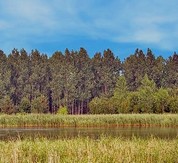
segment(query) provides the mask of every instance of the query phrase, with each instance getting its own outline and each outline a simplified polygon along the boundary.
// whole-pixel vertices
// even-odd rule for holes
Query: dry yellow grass
[[[160,163],[164,162],[169,163],[177,162],[178,150],[178,140],[164,140],[151,137],[145,140],[133,137],[132,139],[116,138],[106,137],[102,137],[96,140],[87,138],[83,138],[55,140],[42,139],[42,138],[31,140],[33,139],[29,139],[12,141],[4,142],[6,141],[0,141],[0,162],[3,163],[11,162],[14,163],[24,163],[28,162],[32,163],[34,162],[53,163],[62,162],[69,163],[73,162],[82,163],[101,163],[105,162],[110,163],[117,163],[130,162],[141,163],[145,162],[152,163]]]

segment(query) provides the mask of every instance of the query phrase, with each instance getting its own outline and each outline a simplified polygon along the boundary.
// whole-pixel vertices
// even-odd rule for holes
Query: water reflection
[[[82,137],[86,137],[97,138],[101,136],[102,135],[106,136],[117,137],[119,136],[129,138],[133,136],[144,138],[149,137],[152,135],[156,137],[172,139],[178,137],[178,128],[167,128],[151,127],[147,128],[141,127],[129,127],[109,128],[74,128],[69,127],[65,128],[4,128],[0,129],[0,139],[3,140],[11,139],[15,138],[34,137],[44,137],[53,139],[58,138],[65,138]]]

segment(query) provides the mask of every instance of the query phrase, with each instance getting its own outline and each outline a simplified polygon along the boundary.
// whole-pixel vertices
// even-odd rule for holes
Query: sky
[[[9,54],[13,48],[21,49],[23,48],[30,53],[32,49],[36,49],[50,56],[56,51],[60,51],[64,52],[67,47],[70,50],[79,50],[81,46],[86,49],[91,58],[97,52],[102,52],[107,49],[111,49],[116,56],[123,60],[135,52],[136,48],[142,49],[146,54],[147,48],[150,48],[156,56],[160,55],[166,58],[176,52],[178,52],[178,14],[177,10],[178,2],[177,0],[98,0],[0,0],[0,49]]]

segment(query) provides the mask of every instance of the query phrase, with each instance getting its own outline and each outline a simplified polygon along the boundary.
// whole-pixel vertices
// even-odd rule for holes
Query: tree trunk
[[[86,103],[86,114],[88,114],[89,110],[88,106],[89,100],[87,98]]]
[[[74,98],[74,114],[77,114],[77,109],[76,100]]]
[[[78,105],[78,114],[80,114],[81,108],[81,102],[79,100]]]
[[[81,112],[79,113],[83,114],[84,106],[84,101],[82,99],[81,104]]]
[[[107,94],[107,85],[105,83],[104,88],[104,93]]]
[[[52,91],[50,89],[48,92],[48,101],[49,111],[52,115],[53,112],[52,103]]]

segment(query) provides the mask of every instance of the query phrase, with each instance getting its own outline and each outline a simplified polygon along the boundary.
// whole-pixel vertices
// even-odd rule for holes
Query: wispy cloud
[[[29,47],[39,42],[55,42],[63,40],[64,36],[76,37],[81,36],[86,37],[89,39],[100,40],[104,39],[117,43],[136,43],[150,45],[163,49],[167,49],[171,50],[177,47],[176,42],[178,38],[178,13],[175,6],[177,6],[178,2],[174,0],[167,1],[157,0],[141,1],[143,0],[132,0],[128,1],[122,0],[113,0],[109,1],[103,0],[92,0],[88,1],[76,0],[53,0],[49,1],[39,0],[8,0],[0,2],[1,9],[0,18],[0,31],[2,34],[0,40],[2,48],[6,47],[19,46],[23,47],[25,45]]]

